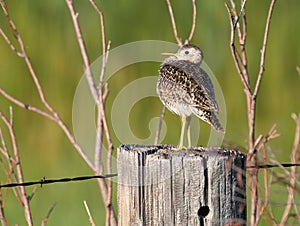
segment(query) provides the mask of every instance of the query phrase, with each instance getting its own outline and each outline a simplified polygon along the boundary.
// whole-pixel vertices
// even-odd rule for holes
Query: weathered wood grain
[[[246,201],[245,156],[237,151],[227,150],[220,148],[195,148],[192,150],[173,151],[171,146],[165,145],[153,146],[131,145],[123,145],[118,148],[118,205],[119,225],[123,226],[134,225],[246,225]]]

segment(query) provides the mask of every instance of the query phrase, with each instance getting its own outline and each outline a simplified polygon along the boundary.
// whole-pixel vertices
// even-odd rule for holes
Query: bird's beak
[[[171,53],[165,52],[167,53],[161,53],[162,55],[173,56],[179,56],[179,54],[177,53]]]

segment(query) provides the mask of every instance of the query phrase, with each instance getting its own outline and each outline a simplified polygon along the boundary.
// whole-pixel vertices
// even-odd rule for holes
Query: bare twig
[[[45,107],[51,112],[53,111],[52,107],[50,106],[46,100],[40,84],[32,65],[27,54],[23,41],[15,25],[8,12],[6,4],[4,0],[2,0],[0,3],[3,11],[6,17],[11,29],[13,34],[15,38],[19,44],[21,51],[21,53],[17,52],[18,57],[19,56],[22,56],[24,59],[28,69],[34,82],[40,98]],[[9,45],[10,45],[9,41],[8,44]]]
[[[67,5],[69,9],[72,19],[75,31],[77,38],[78,43],[81,51],[81,54],[83,58],[85,73],[91,92],[95,102],[96,104],[98,100],[98,95],[97,88],[95,84],[94,80],[90,66],[90,64],[83,37],[80,26],[78,20],[78,16],[79,16],[78,12],[76,12],[74,8],[73,1],[71,0],[66,0]]]
[[[288,219],[291,209],[294,204],[294,194],[295,190],[294,189],[296,182],[296,167],[292,167],[291,169],[290,176],[290,185],[287,187],[288,191],[288,197],[287,204],[285,210],[281,219],[280,225],[285,226]],[[292,115],[292,116],[295,121],[296,125],[296,128],[294,141],[292,149],[291,160],[291,162],[295,164],[297,160],[298,154],[298,148],[300,141],[300,113],[298,116],[295,114]],[[297,206],[295,209],[298,212]]]
[[[251,159],[251,156],[252,155],[264,148],[267,143],[273,139],[274,139],[280,136],[276,129],[276,124],[274,124],[271,128],[266,136],[261,135],[257,136],[259,137],[255,140],[254,147],[255,152],[253,153],[249,153],[248,155],[250,156],[249,159]]]
[[[273,223],[273,225],[277,225],[276,219],[275,218],[273,214],[272,206],[270,205],[270,201],[268,204],[268,209],[267,213],[272,221]],[[271,173],[269,182],[268,186],[270,189],[271,184],[273,180],[273,176]]]
[[[97,105],[98,110],[97,121],[97,135],[95,149],[95,157],[98,158],[98,165],[98,172],[101,173],[103,172],[102,160],[101,157],[102,153],[103,137],[103,129],[105,134],[105,135],[108,146],[107,161],[107,173],[111,173],[111,162],[113,147],[109,130],[108,125],[105,114],[105,100],[103,94],[102,86],[103,82],[103,78],[105,70],[105,67],[107,63],[108,52],[103,53],[103,57],[106,58],[102,67],[100,78],[98,93],[99,94],[98,107]],[[106,194],[104,198],[106,206],[106,225],[112,224],[113,225],[117,225],[116,217],[112,208],[111,202],[112,196],[112,184],[110,179],[105,185],[106,189]],[[101,189],[104,188],[105,181],[100,179],[99,182]],[[105,86],[105,89],[107,90],[109,86]],[[108,49],[109,51],[109,44]],[[104,49],[105,51],[105,46]]]
[[[41,225],[44,226],[46,225],[49,219],[51,214],[56,206],[56,203],[54,203],[49,210],[46,217],[45,218],[42,222]]]
[[[96,224],[95,224],[91,214],[88,206],[86,201],[84,199],[84,205],[87,213],[89,217],[89,220],[92,226],[96,226]]]
[[[97,117],[97,122],[96,141],[94,155],[94,161],[96,172],[102,174],[103,172],[103,163],[101,158],[102,156],[103,134],[103,117],[105,117],[106,116],[101,113],[103,113],[102,109],[105,102],[103,100],[102,88],[104,75],[107,62],[108,54],[106,54],[106,43],[105,34],[104,17],[103,13],[99,8],[96,3],[92,0],[90,0],[91,5],[93,6],[98,15],[100,19],[101,32],[102,48],[102,64],[101,71],[99,77],[98,91],[97,96],[98,96],[97,103],[98,114]]]
[[[7,224],[7,220],[5,216],[4,209],[4,204],[2,200],[2,189],[0,189],[0,221],[2,226],[6,226]]]
[[[15,164],[14,160],[10,155],[8,151],[7,147],[3,134],[1,127],[0,128],[0,138],[2,146],[2,148],[0,148],[1,153],[3,154],[8,161],[9,167],[11,167],[10,163],[14,163]]]
[[[265,166],[267,166],[267,156],[266,145],[269,141],[278,137],[279,135],[276,130],[276,124],[274,124],[266,136],[260,135],[256,140],[254,149],[258,152],[261,150],[263,150],[263,161]],[[269,196],[270,198],[269,191],[268,172],[267,167],[264,167],[264,200],[261,201],[262,205],[260,208],[258,208],[257,225],[262,216],[269,204]]]
[[[258,224],[261,217],[265,211],[269,203],[269,188],[268,175],[268,171],[266,167],[264,170],[264,189],[265,193],[264,195],[265,197],[263,201],[261,202],[263,203],[260,209],[259,210],[257,224]],[[264,164],[267,164],[267,153],[265,145],[265,143],[263,143],[263,154]]]
[[[192,27],[190,33],[190,34],[187,41],[188,41],[188,43],[190,42],[194,34],[196,25],[197,11],[196,4],[196,0],[192,0],[193,10],[193,16]]]
[[[89,60],[81,30],[78,20],[78,14],[74,8],[72,0],[65,0],[69,9],[72,18],[75,31],[83,59],[86,77],[92,94],[94,99],[97,104],[99,116],[98,118],[101,123],[98,127],[100,141],[99,139],[96,147],[99,151],[97,152],[94,166],[81,148],[58,114],[47,101],[42,88],[25,49],[23,41],[17,30],[15,25],[9,15],[5,2],[1,0],[1,7],[6,16],[11,29],[14,36],[18,42],[21,50],[19,52],[17,49],[12,43],[4,32],[0,28],[0,33],[1,35],[9,46],[18,56],[22,57],[25,61],[38,92],[40,99],[43,104],[50,113],[24,103],[21,101],[13,97],[0,88],[0,94],[10,101],[23,108],[37,113],[56,122],[65,133],[72,144],[89,166],[96,173],[100,171],[103,172],[102,168],[101,151],[103,141],[101,133],[104,128],[104,130],[108,146],[107,165],[107,172],[111,172],[111,162],[113,147],[110,136],[107,122],[105,117],[104,104],[108,91],[107,85],[104,86],[104,94],[102,90],[105,68],[107,63],[110,45],[109,41],[106,47],[104,24],[104,17],[102,11],[97,6],[93,0],[89,0],[99,15],[101,26],[102,42],[103,62],[100,76],[99,89],[95,85],[91,69],[89,65]],[[112,182],[108,179],[108,188],[104,179],[99,177],[98,180],[103,197],[106,203],[107,215],[106,225],[116,225],[116,218],[111,204],[112,190]],[[5,153],[7,157],[9,157],[8,153],[1,149],[1,152]]]
[[[242,0],[242,3],[240,11],[238,15],[236,15],[236,20],[234,24],[234,28],[235,30],[238,25],[239,27],[239,20],[242,14],[246,15],[245,14],[244,11],[245,13],[244,7],[245,9],[245,5],[247,1],[248,0]],[[235,6],[234,2],[231,0],[232,7],[233,6]],[[245,21],[244,18],[243,21]],[[244,27],[245,29],[245,26]]]
[[[53,121],[59,125],[64,132],[68,138],[69,140],[81,156],[89,166],[93,169],[94,167],[88,157],[79,145],[69,130],[56,111],[53,108],[51,114],[48,113],[40,109],[30,105],[26,104],[19,100],[13,97],[7,93],[1,88],[0,89],[0,94],[4,96],[7,99],[18,106],[27,110],[29,110],[45,117]]]
[[[245,10],[246,0],[242,0],[241,9],[238,14],[236,9],[234,0],[231,0],[231,9],[225,4],[230,20],[231,31],[230,44],[231,51],[235,66],[243,84],[247,102],[248,115],[248,126],[249,130],[248,135],[248,140],[249,148],[247,158],[247,165],[257,165],[258,160],[256,154],[257,150],[256,147],[261,144],[268,141],[262,139],[263,137],[261,136],[256,139],[255,136],[255,127],[256,105],[256,100],[258,92],[264,71],[265,56],[269,30],[271,20],[271,16],[273,11],[276,0],[272,0],[269,8],[268,17],[267,17],[261,54],[260,69],[255,85],[254,90],[251,90],[250,82],[250,78],[247,67],[247,57],[245,45],[246,45],[247,29],[246,15]],[[249,171],[250,175],[250,179],[251,187],[250,191],[251,193],[251,216],[250,225],[257,225],[258,221],[258,212],[259,207],[258,200],[258,176],[258,170],[253,168]],[[237,31],[240,50],[238,51],[235,44],[236,29]],[[242,19],[242,30],[239,22]]]
[[[255,99],[257,95],[260,85],[265,68],[264,67],[265,57],[266,53],[267,43],[269,31],[271,20],[272,15],[274,8],[276,0],[272,0],[270,5],[266,22],[264,35],[263,44],[261,50],[260,68],[253,93],[253,98]]]
[[[261,82],[264,71],[265,58],[267,43],[272,14],[276,0],[272,0],[270,4],[267,18],[266,22],[264,35],[263,44],[261,51],[261,54],[260,69],[256,82],[254,90],[251,95],[252,96],[247,98],[249,117],[248,115],[249,127],[249,153],[251,154],[255,151],[254,149],[255,129],[255,125],[256,105],[256,101],[258,92]],[[248,160],[250,160],[249,157]]]
[[[44,93],[37,76],[30,60],[28,56],[22,39],[14,23],[10,17],[6,7],[6,3],[2,0],[0,3],[3,10],[6,16],[15,38],[17,39],[19,45],[21,50],[21,54],[25,61],[28,69],[36,87],[38,93],[41,101],[45,107],[49,110],[50,114],[22,102],[16,99],[9,95],[2,89],[0,89],[0,93],[6,98],[21,107],[35,112],[48,118],[54,121],[59,125],[66,135],[74,147],[81,156],[89,166],[93,169],[93,165],[90,161],[88,157],[76,141],[74,137],[60,117],[59,115],[47,101],[45,97]]]
[[[255,115],[255,100],[252,99],[251,90],[247,68],[247,62],[245,50],[246,30],[246,17],[244,8],[242,8],[240,12],[244,14],[242,18],[244,27],[243,29],[244,33],[241,31],[238,20],[240,19],[239,15],[236,10],[235,4],[233,0],[231,0],[231,10],[225,2],[225,5],[229,16],[230,22],[231,31],[230,40],[230,47],[234,63],[241,80],[244,87],[244,91],[246,96],[248,112],[248,125],[249,129],[248,136],[248,141],[249,147],[248,154],[254,155],[254,146],[255,142],[253,118]],[[257,197],[258,193],[258,178],[257,180],[258,169],[252,168],[254,169],[249,170],[250,181],[251,189],[250,187],[251,199],[251,225],[255,225],[257,221],[257,205],[258,201]],[[238,51],[235,45],[236,28],[238,30],[239,42],[241,54]],[[257,159],[256,155],[252,158],[252,162],[248,161],[247,162],[247,165],[257,165]],[[246,0],[245,0],[244,5],[246,4]],[[247,161],[249,158],[247,156]]]
[[[11,109],[10,111],[10,119],[7,119],[1,111],[0,112],[0,117],[6,126],[9,132],[11,140],[13,150],[14,154],[14,158],[16,162],[16,171],[18,176],[18,180],[19,184],[24,182],[23,178],[23,174],[19,156],[19,150],[17,145],[15,133],[13,128],[12,111]],[[28,224],[29,225],[33,225],[33,223],[30,209],[29,200],[28,202],[26,191],[24,187],[20,187],[19,189],[21,201],[24,208],[25,217]]]
[[[166,1],[168,8],[171,19],[173,31],[174,32],[174,36],[179,46],[181,47],[183,44],[181,40],[178,36],[176,25],[176,24],[173,12],[172,6],[170,0],[166,0]]]
[[[102,88],[104,76],[107,63],[109,53],[110,45],[110,41],[106,44],[105,27],[104,22],[104,15],[103,13],[94,1],[95,0],[90,0],[90,2],[98,14],[100,19],[101,32],[102,48],[102,64],[99,83],[98,89]],[[106,46],[106,45],[107,45],[107,49]]]
[[[47,118],[53,121],[56,121],[56,118],[52,115],[36,107],[26,104],[19,100],[15,98],[6,92],[0,87],[0,94],[2,95],[8,100],[20,107],[27,110],[34,112]]]
[[[7,36],[0,27],[0,34],[4,39],[8,45],[11,49],[13,51],[20,57],[23,57],[22,53],[18,51],[14,45],[12,43]]]
[[[234,24],[237,22],[234,22],[235,18],[232,14],[232,13],[227,3],[225,3],[226,8],[228,12],[230,20],[231,31],[230,38],[230,43],[231,51],[235,65],[236,68],[241,79],[243,84],[246,91],[244,92],[250,92],[250,85],[247,78],[245,77],[247,77],[243,72],[241,61],[241,56],[240,58],[239,54],[236,49],[235,42],[235,31]],[[233,11],[233,14],[236,14],[236,11]]]
[[[105,99],[108,92],[108,86],[104,86],[104,91],[103,93],[104,77],[107,63],[109,54],[110,44],[110,40],[107,45],[106,43],[104,17],[103,13],[94,1],[95,0],[90,0],[90,2],[98,14],[100,19],[101,32],[102,48],[102,64],[99,81],[98,88],[98,103],[97,107],[98,111],[97,120],[97,133],[95,149],[95,166],[98,173],[103,174],[103,165],[101,157],[102,156],[103,136],[103,131],[104,129],[107,145],[108,143],[107,164],[107,174],[111,173],[112,169],[111,163],[113,148],[109,129],[105,114]],[[100,188],[106,190],[106,195],[102,197],[104,198],[106,206],[106,226],[113,225],[117,225],[116,217],[113,210],[112,205],[112,181],[107,179],[107,185],[104,179],[98,179]],[[104,97],[104,92],[106,94]]]
[[[0,137],[2,145],[2,148],[0,148],[1,153],[2,153],[7,161],[7,166],[8,166],[6,170],[6,166],[3,161],[0,157],[1,161],[2,167],[6,176],[7,176],[7,182],[10,182],[12,178],[14,181],[18,181],[18,180],[15,169],[14,168],[17,163],[15,159],[10,154],[5,141],[1,127],[0,128]],[[13,191],[17,201],[22,205],[22,200],[20,190],[18,190],[14,188]],[[4,197],[3,208],[5,203],[6,198],[5,198]],[[4,193],[7,194],[7,191]],[[1,186],[0,188],[1,190]],[[6,197],[6,194],[5,196]]]

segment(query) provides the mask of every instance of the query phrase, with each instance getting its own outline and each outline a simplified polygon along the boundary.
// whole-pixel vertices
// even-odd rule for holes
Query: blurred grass
[[[83,66],[69,13],[65,2],[60,0],[46,1],[31,0],[18,2],[8,1],[8,9],[24,40],[26,47],[49,102],[55,107],[70,128],[72,128],[72,104],[74,92],[83,73]],[[274,149],[279,161],[288,163],[295,125],[290,116],[292,112],[300,112],[299,94],[300,76],[297,75],[296,66],[300,64],[300,51],[299,44],[300,36],[298,15],[300,2],[295,0],[278,1],[272,19],[265,65],[266,70],[258,98],[257,115],[257,132],[266,134],[275,122],[281,137],[271,142],[269,146]],[[192,42],[201,47],[204,52],[206,62],[216,75],[225,97],[227,110],[227,127],[226,140],[245,146],[247,137],[246,105],[241,83],[234,67],[229,47],[230,30],[228,16],[223,1],[198,1],[198,12],[196,32]],[[43,177],[52,178],[83,175],[92,173],[74,150],[60,129],[53,122],[14,106],[15,126],[24,172],[25,180],[38,180]],[[111,48],[134,41],[145,40],[152,40],[174,41],[169,15],[164,1],[126,1],[102,1],[98,4],[104,12],[107,38],[112,41]],[[83,200],[87,201],[97,225],[104,225],[104,209],[96,181],[56,185],[40,187],[31,202],[34,222],[39,224],[53,203],[58,203],[47,225],[88,225],[88,217],[84,209]],[[29,104],[41,106],[35,88],[22,59],[16,57],[1,38],[0,43],[0,86],[14,96]],[[248,31],[247,48],[249,59],[249,70],[253,82],[259,70],[260,51],[269,1],[248,1],[246,7],[248,14]],[[91,62],[101,54],[101,47],[99,19],[87,1],[76,1],[75,6],[79,12],[79,17]],[[144,75],[156,75],[159,67],[158,63],[139,63],[128,67],[116,73],[109,82],[111,89],[107,107],[108,113],[115,96],[126,84]],[[160,114],[161,104],[157,98],[151,98],[140,102],[131,112],[130,125],[137,136],[142,138],[149,136],[148,122],[151,118]],[[173,0],[173,4],[179,34],[184,40],[190,32],[192,7],[188,1]],[[6,214],[11,224],[24,225],[22,209],[14,200],[9,189]],[[166,121],[169,126],[167,136],[163,142],[177,144],[180,131],[180,118],[167,112]],[[273,190],[277,194],[279,190],[281,195],[276,195],[276,203],[280,203],[275,216],[279,218],[287,195],[284,186],[279,185]],[[7,113],[10,103],[0,96],[0,110]],[[1,12],[0,17],[0,26],[9,34],[9,29]],[[208,128],[200,121],[202,137],[208,137]],[[115,148],[120,142],[114,135],[113,140]],[[1,183],[5,183],[2,171],[0,175]],[[198,145],[205,144],[205,140],[201,139]],[[28,187],[29,192],[33,189]]]

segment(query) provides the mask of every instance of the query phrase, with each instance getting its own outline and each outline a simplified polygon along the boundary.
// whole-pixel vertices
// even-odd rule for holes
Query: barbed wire
[[[256,165],[246,166],[246,168],[254,168],[263,169],[270,168],[274,168],[282,166],[283,167],[287,167],[300,166],[300,163],[298,164],[284,163],[279,165],[277,164],[273,164],[275,165],[270,164],[260,165],[254,166]]]
[[[117,174],[108,174],[106,175],[101,175],[83,176],[69,178],[51,179],[45,179],[45,177],[42,179],[38,181],[34,181],[21,183],[12,183],[0,185],[0,188],[2,188],[17,187],[24,186],[22,187],[36,185],[39,184],[41,187],[46,184],[59,183],[65,183],[73,181],[82,181],[99,178],[111,178],[117,176]]]
[[[0,188],[7,188],[24,186],[25,187],[39,184],[41,187],[46,184],[59,183],[65,183],[77,181],[82,181],[100,178],[110,178],[115,177],[118,175],[116,174],[108,174],[106,175],[96,175],[86,176],[72,177],[56,179],[48,179],[44,178],[38,181],[33,181],[21,183],[16,183],[0,184]],[[266,164],[264,165],[260,165],[254,166],[256,165],[250,166],[245,167],[248,168],[255,168],[259,169],[274,168],[279,167],[279,165],[275,164],[274,165],[270,164]],[[291,167],[300,166],[300,162],[299,164],[284,163],[280,165],[280,166],[285,167]]]

